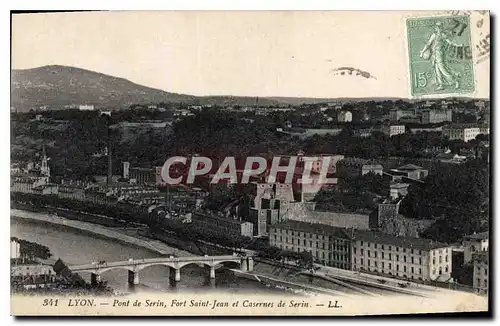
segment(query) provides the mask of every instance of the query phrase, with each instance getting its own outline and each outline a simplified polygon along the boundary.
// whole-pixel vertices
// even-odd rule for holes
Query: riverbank
[[[192,253],[175,248],[172,248],[157,240],[146,240],[143,238],[126,234],[128,232],[122,228],[115,229],[97,224],[65,219],[54,215],[24,211],[23,210],[11,209],[11,218],[16,219],[49,224],[56,225],[73,229],[88,233],[101,237],[113,240],[145,249],[149,251],[157,253],[164,256],[172,255],[183,256],[193,256]]]

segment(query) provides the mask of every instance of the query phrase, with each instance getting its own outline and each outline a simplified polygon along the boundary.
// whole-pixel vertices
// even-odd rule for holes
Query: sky
[[[139,84],[177,93],[204,95],[321,97],[410,97],[408,69],[405,18],[417,14],[405,12],[298,12],[288,11],[266,12],[152,12],[109,12],[30,14],[14,15],[12,21],[12,69],[24,69],[53,64],[73,66],[124,78]],[[489,59],[476,65],[477,92],[473,96],[482,98],[489,97]],[[334,70],[340,67],[353,67],[369,73],[376,78],[335,74]]]

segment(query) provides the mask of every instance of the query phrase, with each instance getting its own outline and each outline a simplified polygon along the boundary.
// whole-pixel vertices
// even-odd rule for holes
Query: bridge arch
[[[154,263],[149,263],[141,264],[136,267],[134,271],[137,272],[138,272],[153,266],[164,266],[168,268],[176,268],[175,263],[171,262],[152,262]]]

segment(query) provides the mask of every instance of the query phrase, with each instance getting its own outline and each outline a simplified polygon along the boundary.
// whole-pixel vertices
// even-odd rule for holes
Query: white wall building
[[[380,232],[361,230],[355,230],[352,242],[352,269],[356,271],[361,271],[384,274],[390,276],[394,276],[402,278],[418,280],[430,280],[446,282],[450,280],[451,276],[452,248],[448,245],[439,243],[426,239],[410,237],[398,237]]]
[[[337,118],[338,122],[352,122],[352,113],[349,111],[340,111],[339,113],[338,111]]]
[[[11,241],[10,248],[10,253],[11,259],[16,259],[20,258],[20,243],[16,241]]]
[[[446,128],[443,129],[443,135],[448,137],[451,140],[462,140],[465,142],[467,142],[471,140],[477,138],[475,137],[481,133],[481,128],[480,128],[476,126],[462,126],[456,125],[454,126],[450,126]]]
[[[406,130],[405,127],[405,125],[386,125],[385,127],[384,125],[381,129],[382,132],[390,137],[401,134],[404,134]]]
[[[94,105],[79,105],[79,110],[84,111],[90,111],[94,110]]]

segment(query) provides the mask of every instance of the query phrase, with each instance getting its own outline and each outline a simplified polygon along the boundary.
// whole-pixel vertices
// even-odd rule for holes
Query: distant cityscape
[[[490,126],[490,102],[485,100],[445,99],[407,102],[403,100],[344,101],[282,106],[262,106],[256,98],[255,105],[202,105],[158,103],[138,104],[117,110],[86,103],[67,104],[61,107],[38,106],[23,113],[11,107],[11,200],[13,208],[44,213],[103,225],[144,226],[149,230],[144,235],[160,239],[173,232],[183,241],[194,235],[195,240],[237,251],[250,251],[257,257],[314,271],[343,271],[393,279],[401,288],[409,282],[485,294],[489,290],[488,277]],[[338,184],[308,189],[279,181],[271,184],[259,177],[248,185],[210,184],[200,177],[193,186],[166,187],[160,173],[164,159],[177,154],[244,157],[257,154],[287,157],[291,155],[328,156],[332,158],[331,172],[338,178]],[[54,271],[34,259],[22,263],[19,239],[13,239],[11,245],[12,277],[26,289],[54,283]],[[316,171],[322,169],[319,162],[314,165]]]

